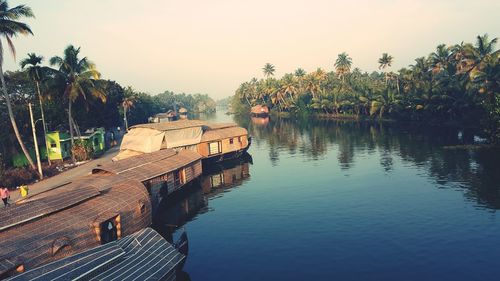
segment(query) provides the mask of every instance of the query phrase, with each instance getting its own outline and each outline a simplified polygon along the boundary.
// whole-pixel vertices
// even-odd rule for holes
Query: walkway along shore
[[[15,205],[1,210],[7,219],[0,222],[0,279],[44,265],[118,239],[134,233],[151,225],[152,219],[152,208],[160,202],[162,198],[178,190],[199,177],[202,173],[201,161],[204,157],[197,152],[187,148],[163,148],[151,153],[143,153],[113,162],[109,160],[116,152],[111,152],[99,161],[93,161],[74,171],[70,169],[72,176],[64,177],[65,173],[53,181],[59,184],[54,187],[45,186],[37,188],[37,192],[24,199],[18,200]],[[78,177],[81,173],[86,174],[91,164],[91,174]],[[207,151],[214,144],[206,143]],[[234,137],[227,141],[235,142]],[[223,154],[220,150],[215,154]],[[215,142],[220,146],[219,140]],[[248,145],[242,150],[248,149]]]

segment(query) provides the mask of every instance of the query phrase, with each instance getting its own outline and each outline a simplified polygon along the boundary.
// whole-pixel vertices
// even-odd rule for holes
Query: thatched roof
[[[205,142],[223,139],[241,136],[249,134],[247,130],[241,127],[229,127],[227,128],[218,129],[212,130],[205,131],[203,135],[202,134],[201,142]]]
[[[129,235],[151,224],[151,203],[146,189],[140,182],[131,180],[115,175],[88,175],[69,184],[34,196],[2,211],[7,219],[2,221],[0,235],[0,275],[12,270],[22,264],[27,270],[61,258],[68,254],[77,253],[100,244],[93,229],[96,223],[119,214],[121,218],[121,236]]]
[[[142,182],[181,168],[201,159],[202,157],[196,152],[189,150],[182,150],[178,152],[171,149],[164,149],[156,152],[148,153],[128,158],[97,167],[93,169],[93,173],[105,172],[117,175],[120,175],[128,179]]]
[[[256,105],[251,108],[251,113],[257,114],[268,113],[269,113],[269,108],[267,106],[263,105]]]

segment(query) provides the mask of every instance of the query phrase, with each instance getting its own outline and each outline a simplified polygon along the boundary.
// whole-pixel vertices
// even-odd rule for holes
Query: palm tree
[[[15,58],[15,48],[11,38],[19,34],[26,35],[33,34],[33,33],[28,25],[17,20],[23,17],[29,18],[34,16],[31,8],[24,5],[20,5],[10,9],[7,0],[0,0],[0,37],[4,37]],[[3,63],[4,59],[3,52],[3,44],[1,39],[0,42],[0,79],[2,84],[3,92],[7,107],[10,120],[17,140],[32,169],[36,171],[37,169],[26,148],[22,140],[13,112],[10,97],[8,93],[3,72]]]
[[[50,65],[59,67],[55,72],[53,81],[54,83],[53,87],[62,92],[64,97],[68,100],[68,120],[72,146],[74,145],[74,121],[72,117],[72,104],[76,101],[78,97],[83,97],[85,100],[89,94],[105,103],[106,99],[106,94],[93,82],[100,78],[100,74],[96,69],[95,64],[88,60],[86,57],[79,59],[80,48],[76,48],[72,45],[69,45],[64,51],[64,57],[55,56],[50,59]]]
[[[304,77],[306,75],[306,71],[304,69],[300,68],[299,67],[296,71],[295,69],[294,75],[297,77]]]
[[[385,69],[388,67],[390,67],[393,61],[393,57],[391,56],[387,53],[383,53],[381,58],[378,61],[379,65],[379,69],[383,70],[385,74],[386,85],[388,81],[388,75],[386,71],[385,73]]]
[[[128,132],[128,128],[127,111],[132,107],[133,107],[137,99],[137,96],[131,87],[130,86],[125,89],[124,96],[122,102],[123,111],[124,117],[124,123],[126,131]]]
[[[264,74],[265,77],[268,78],[274,75],[275,69],[274,65],[270,64],[271,63],[266,63],[262,70],[263,70]]]
[[[500,49],[495,51],[495,46],[497,42],[498,38],[495,38],[489,41],[488,34],[481,36],[477,36],[477,40],[476,43],[475,48],[469,45],[466,52],[466,57],[472,61],[473,68],[472,66],[471,72],[480,71],[483,66],[484,68],[485,60],[489,60],[489,57],[492,56],[498,60],[498,57],[500,53]]]
[[[349,73],[352,64],[352,60],[346,52],[342,52],[344,53],[339,54],[337,59],[334,65],[336,69],[337,74],[341,77],[343,83],[345,80],[345,75]]]
[[[41,92],[40,88],[40,84],[42,81],[44,74],[43,72],[48,69],[45,67],[41,67],[40,65],[43,60],[43,56],[38,56],[34,53],[29,53],[27,58],[23,59],[20,64],[21,68],[26,69],[28,75],[35,83],[36,88],[39,100],[43,128],[48,162],[50,166],[49,150],[47,142],[47,129],[43,107],[43,101]]]

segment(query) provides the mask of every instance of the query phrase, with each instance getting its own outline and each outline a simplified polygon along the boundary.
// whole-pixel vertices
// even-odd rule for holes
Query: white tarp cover
[[[131,157],[143,154],[142,152],[139,152],[131,150],[120,150],[118,154],[116,156],[112,158],[112,161],[117,161],[125,159]]]
[[[174,130],[169,130],[164,132],[165,139],[166,143],[166,148],[174,148],[184,146],[194,145],[200,143],[202,137],[203,131],[201,126],[199,127],[193,127]]]
[[[166,132],[145,128],[132,128],[128,133],[124,135],[120,148],[121,151],[126,150],[131,150],[139,152],[149,153],[161,150],[162,143]]]

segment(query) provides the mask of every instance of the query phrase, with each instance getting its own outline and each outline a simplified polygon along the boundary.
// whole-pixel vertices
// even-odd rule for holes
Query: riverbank
[[[91,173],[92,169],[99,165],[101,165],[112,162],[112,158],[116,156],[119,150],[119,146],[115,146],[107,151],[100,157],[84,163],[62,172],[56,175],[51,177],[47,177],[40,181],[28,184],[29,192],[28,196],[37,194],[45,192],[65,185],[69,183],[74,179],[78,178]],[[22,199],[19,189],[11,191],[11,196],[10,203],[12,204],[21,199]],[[3,204],[0,208],[4,208]]]

